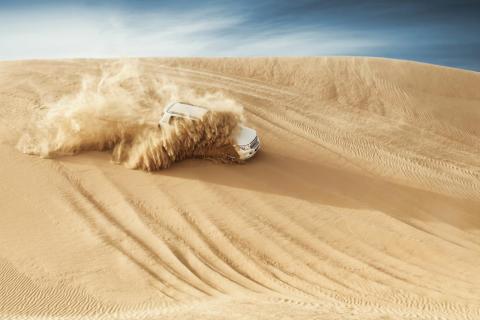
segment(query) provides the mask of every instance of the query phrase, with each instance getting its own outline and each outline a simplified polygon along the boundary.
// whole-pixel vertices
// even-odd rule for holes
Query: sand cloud
[[[16,146],[22,152],[43,157],[53,157],[76,154],[82,151],[96,150],[101,151],[112,150],[112,159],[115,163],[122,164],[130,168],[151,171],[169,167],[173,162],[192,157],[208,158],[223,161],[235,161],[236,154],[233,147],[232,134],[239,124],[243,122],[243,107],[218,91],[199,94],[188,88],[180,87],[165,77],[145,77],[134,61],[104,64],[101,77],[84,76],[80,91],[74,94],[66,96],[55,102],[47,105],[37,113]],[[211,110],[199,121],[176,119],[170,124],[166,124],[159,127],[158,123],[164,106],[178,100],[206,106]]]

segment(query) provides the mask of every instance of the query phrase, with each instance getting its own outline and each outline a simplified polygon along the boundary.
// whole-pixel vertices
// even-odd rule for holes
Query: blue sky
[[[439,0],[433,1],[343,0],[331,1],[287,0],[199,1],[190,0],[164,1],[36,1],[30,0],[0,1],[0,60],[42,58],[165,56],[271,56],[336,55],[374,56],[413,60],[480,71],[480,1],[455,1]]]

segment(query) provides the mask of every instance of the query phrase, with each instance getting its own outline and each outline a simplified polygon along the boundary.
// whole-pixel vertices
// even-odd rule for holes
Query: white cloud
[[[364,52],[366,48],[384,46],[386,42],[369,40],[341,30],[305,30],[293,28],[266,30],[255,30],[239,36],[241,28],[245,28],[245,18],[240,15],[232,15],[227,9],[205,10],[199,9],[183,12],[162,11],[134,13],[105,8],[93,10],[86,8],[65,7],[51,10],[20,11],[14,10],[0,12],[0,59],[60,58],[81,57],[167,56],[193,56],[210,55],[214,56],[279,55],[319,55],[352,54]]]
[[[28,12],[12,11],[0,11],[0,59],[80,57],[99,57],[137,55],[190,55],[201,54],[205,44],[210,42],[213,34],[217,31],[232,27],[241,22],[239,18],[218,14],[212,15],[205,11],[201,11],[175,15],[170,12],[146,13],[131,14],[123,12],[106,10],[98,11],[90,11],[83,9],[69,10],[61,10]]]

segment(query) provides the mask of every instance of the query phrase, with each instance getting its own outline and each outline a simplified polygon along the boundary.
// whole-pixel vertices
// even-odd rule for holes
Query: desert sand
[[[177,59],[24,61],[0,62],[0,319],[480,319],[480,73],[411,62],[368,58],[318,58],[189,58]],[[113,116],[121,122],[155,122],[163,104],[170,99],[182,99],[236,110],[248,125],[256,129],[263,146],[258,154],[243,165],[196,159],[183,160],[167,168],[147,173],[133,161],[114,163],[111,152],[87,147],[108,141],[110,134],[95,116]],[[137,161],[150,151],[141,148],[134,150]],[[41,116],[56,111],[47,122]]]

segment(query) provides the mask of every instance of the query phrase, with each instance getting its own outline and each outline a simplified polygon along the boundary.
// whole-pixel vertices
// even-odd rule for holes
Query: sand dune
[[[0,319],[480,319],[480,73],[402,61],[358,58],[171,59],[116,61],[94,60],[0,62]],[[262,150],[247,164],[221,164],[204,160],[183,160],[167,169],[149,173],[113,163],[111,152],[100,152],[101,147],[89,148],[106,132],[95,116],[113,117],[122,123],[144,124],[157,118],[165,101],[181,99],[242,113],[248,125],[256,129],[263,142]],[[48,155],[51,150],[60,151],[54,159],[45,159],[20,152]],[[26,146],[24,134],[31,134]],[[105,79],[105,70],[113,72]]]

